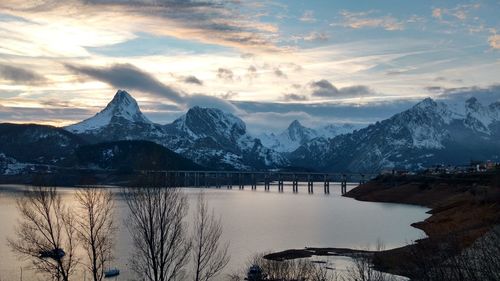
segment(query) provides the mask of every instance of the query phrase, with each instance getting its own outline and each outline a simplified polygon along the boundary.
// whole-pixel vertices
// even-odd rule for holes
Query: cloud
[[[182,77],[182,80],[184,83],[191,84],[203,85],[203,81],[192,75],[184,77]]]
[[[225,100],[231,99],[239,95],[237,92],[229,91],[227,91],[227,92],[220,95],[221,98]]]
[[[344,98],[361,97],[372,96],[376,94],[368,87],[363,85],[357,85],[345,87],[339,89],[326,79],[322,79],[322,80],[310,82],[309,86],[312,91],[312,96],[326,98]]]
[[[434,8],[432,11],[432,16],[435,18],[441,19],[442,18],[443,10],[440,8]]]
[[[329,36],[326,34],[327,33],[314,31],[303,37],[303,40],[307,41],[320,42],[325,42],[329,40]]]
[[[500,49],[500,35],[496,34],[492,34],[494,35],[489,36],[488,41],[491,48],[496,49]]]
[[[328,35],[324,32],[313,31],[309,33],[302,35],[295,35],[291,36],[289,40],[294,41],[296,44],[298,41],[317,42],[325,42],[329,40],[330,39]]]
[[[316,18],[314,16],[314,12],[311,10],[305,10],[303,14],[299,19],[299,20],[303,22],[312,23],[316,22]]]
[[[340,13],[343,18],[341,25],[351,28],[355,29],[370,28],[382,28],[388,31],[396,31],[404,29],[404,22],[399,20],[391,15],[379,16],[374,16],[375,11],[361,12],[352,12],[345,10]]]
[[[308,97],[304,95],[301,95],[293,93],[291,93],[283,95],[282,99],[285,101],[307,101],[308,99]]]
[[[485,87],[478,86],[462,87],[452,87],[450,88],[438,86],[431,86],[425,87],[425,90],[431,93],[433,93],[435,98],[442,99],[451,100],[455,102],[462,102],[469,98],[474,97],[486,103],[490,103],[500,101],[500,84],[495,84]]]
[[[322,79],[322,80],[311,82],[310,86],[313,90],[312,94],[313,96],[322,97],[334,97],[338,95],[339,94],[339,90],[332,84],[327,80],[326,79]]]
[[[115,64],[108,67],[99,67],[65,64],[66,68],[75,73],[84,75],[106,83],[116,88],[135,90],[148,93],[164,98],[166,98],[176,103],[183,103],[183,94],[158,80],[150,74],[145,72],[131,64]]]
[[[242,53],[240,56],[241,58],[246,59],[250,59],[255,57],[255,54],[251,53]]]
[[[273,73],[278,77],[281,78],[287,79],[287,75],[281,70],[279,68],[275,68]]]
[[[432,9],[432,16],[440,21],[440,22],[448,24],[453,24],[451,20],[457,20],[461,22],[465,21],[469,18],[469,14],[474,10],[480,9],[481,4],[477,3],[472,4],[459,4],[451,8],[444,8],[440,7]]]
[[[22,84],[41,84],[47,82],[46,78],[34,71],[19,67],[10,65],[0,64],[0,78],[18,84],[24,83]]]
[[[217,77],[224,80],[231,81],[234,79],[234,74],[232,70],[225,68],[218,68],[217,73]]]
[[[82,74],[100,81],[107,83],[116,88],[130,89],[148,93],[158,97],[165,98],[177,104],[179,109],[196,106],[213,107],[233,113],[242,112],[236,106],[221,98],[200,93],[193,94],[189,95],[178,91],[156,79],[155,77],[130,64],[117,64],[106,67],[78,66],[70,65],[66,64],[66,68],[78,74]]]
[[[223,99],[216,97],[203,94],[196,94],[190,95],[185,97],[186,101],[186,105],[189,107],[198,106],[204,107],[217,108],[224,111],[237,114],[242,112],[238,107],[231,103]]]
[[[259,21],[252,13],[256,8],[241,1],[181,0],[162,0],[158,1],[142,0],[83,0],[61,1],[46,0],[34,1],[12,0],[3,0],[0,4],[0,10],[10,16],[24,19],[25,32],[21,34],[14,34],[9,38],[21,44],[25,40],[34,40],[36,44],[43,44],[46,54],[60,51],[64,48],[67,54],[85,54],[85,48],[89,46],[99,46],[119,43],[136,37],[141,33],[147,33],[159,36],[167,36],[254,51],[280,51],[273,38],[277,35],[278,29],[274,24]],[[28,30],[37,29],[37,35],[33,36]]]
[[[251,65],[252,66],[249,66],[247,70],[247,74],[246,76],[250,79],[254,79],[258,77],[258,75],[257,68],[255,66]]]

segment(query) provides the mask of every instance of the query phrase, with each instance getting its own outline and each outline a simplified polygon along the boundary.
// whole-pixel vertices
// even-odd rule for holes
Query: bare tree
[[[299,259],[279,261],[269,260],[262,257],[266,254],[258,254],[250,262],[247,267],[256,266],[262,271],[262,279],[258,279],[259,281],[266,280],[295,281],[299,280],[302,281],[336,281],[340,279],[335,272],[329,272],[323,265],[314,263],[307,259]],[[241,280],[238,274],[230,276],[232,280]]]
[[[87,261],[85,265],[87,269],[91,274],[94,281],[99,281],[103,280],[106,263],[113,259],[112,253],[114,244],[114,240],[116,229],[114,222],[114,203],[111,191],[95,188],[84,188],[77,190],[75,196],[78,203],[79,203],[77,215],[77,229],[78,238],[86,253],[87,257]]]
[[[369,246],[366,251],[361,251],[356,253],[352,256],[353,260],[353,265],[346,268],[346,273],[342,280],[346,281],[392,281],[396,280],[393,276],[374,269],[373,264],[374,252],[369,251]],[[384,251],[384,246],[381,241],[377,241],[376,248],[376,252]]]
[[[37,271],[43,274],[49,275],[52,280],[59,280],[68,281],[73,273],[78,262],[75,255],[76,241],[76,234],[74,230],[75,219],[62,202],[61,196],[57,193],[56,188],[37,186],[27,191],[25,195],[17,200],[17,204],[21,217],[19,224],[16,230],[17,238],[8,240],[11,248],[21,256],[30,260]]]
[[[198,197],[194,221],[193,246],[193,253],[192,251],[194,270],[194,281],[207,281],[211,280],[220,273],[229,261],[228,248],[229,244],[227,243],[221,245],[220,240],[222,232],[222,225],[220,219],[216,219],[214,212],[209,210],[204,193],[200,193]]]
[[[131,260],[132,268],[139,277],[152,281],[163,281],[180,280],[183,276],[183,270],[188,261],[191,245],[187,237],[186,226],[184,221],[187,211],[187,200],[184,194],[177,189],[152,187],[144,188],[130,188],[123,191],[130,211],[129,218],[126,223],[132,236],[136,253]]]

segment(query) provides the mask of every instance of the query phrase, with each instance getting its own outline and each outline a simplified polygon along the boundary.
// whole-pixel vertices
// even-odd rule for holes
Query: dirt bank
[[[377,268],[393,273],[411,277],[411,260],[415,255],[417,247],[431,249],[433,251],[419,252],[419,258],[425,258],[439,262],[434,255],[438,249],[453,249],[459,252],[488,231],[495,225],[500,223],[500,172],[486,173],[451,175],[380,176],[348,192],[345,196],[363,201],[411,204],[429,207],[431,216],[424,221],[412,223],[412,226],[423,230],[429,238],[420,240],[415,244],[395,249],[374,253],[374,261]],[[337,255],[343,252],[332,249],[321,249],[291,250],[273,254],[268,257],[277,260],[304,256],[308,254],[313,255],[330,254]]]

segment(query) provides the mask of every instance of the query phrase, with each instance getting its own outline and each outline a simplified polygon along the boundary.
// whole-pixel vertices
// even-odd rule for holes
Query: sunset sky
[[[143,111],[151,120],[161,123],[170,122],[194,105],[216,107],[235,113],[246,121],[251,131],[282,129],[295,118],[309,126],[346,122],[367,123],[386,118],[427,97],[460,101],[473,94],[486,103],[500,99],[500,0],[468,1],[402,1],[390,0],[370,1],[334,0],[312,1],[270,1],[108,0],[74,0],[62,1],[40,0],[0,0],[0,122],[34,122],[62,126],[90,117],[104,107],[118,89],[126,89],[137,99]]]

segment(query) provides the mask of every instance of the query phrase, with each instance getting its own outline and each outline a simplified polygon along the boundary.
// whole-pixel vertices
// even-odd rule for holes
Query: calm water
[[[307,247],[339,247],[362,248],[375,244],[380,239],[388,249],[404,245],[425,235],[420,230],[410,227],[411,223],[425,219],[428,215],[424,213],[429,209],[419,207],[395,204],[361,202],[339,196],[340,185],[330,185],[331,195],[324,195],[318,182],[315,195],[307,194],[307,186],[299,186],[299,194],[293,194],[290,187],[285,186],[284,193],[277,193],[277,187],[271,187],[271,192],[265,192],[263,186],[258,186],[256,191],[249,190],[201,189],[188,188],[184,189],[188,196],[190,205],[194,206],[197,194],[203,190],[210,205],[222,219],[224,229],[223,238],[230,243],[231,260],[226,270],[227,274],[239,270],[255,253]],[[16,196],[22,196],[23,186],[0,186],[0,273],[0,280],[19,280],[22,266],[24,280],[36,280],[27,267],[28,263],[20,261],[11,252],[7,244],[7,237],[13,237],[18,217],[15,200]],[[123,271],[118,280],[127,280],[132,276],[127,269],[127,261],[132,249],[127,230],[122,226],[117,237],[116,258],[115,264]],[[126,203],[117,197],[117,220],[121,225],[127,214]],[[74,188],[61,188],[60,190],[66,203],[73,204]],[[342,263],[344,259],[338,258],[332,262]],[[193,217],[190,212],[188,218]]]

